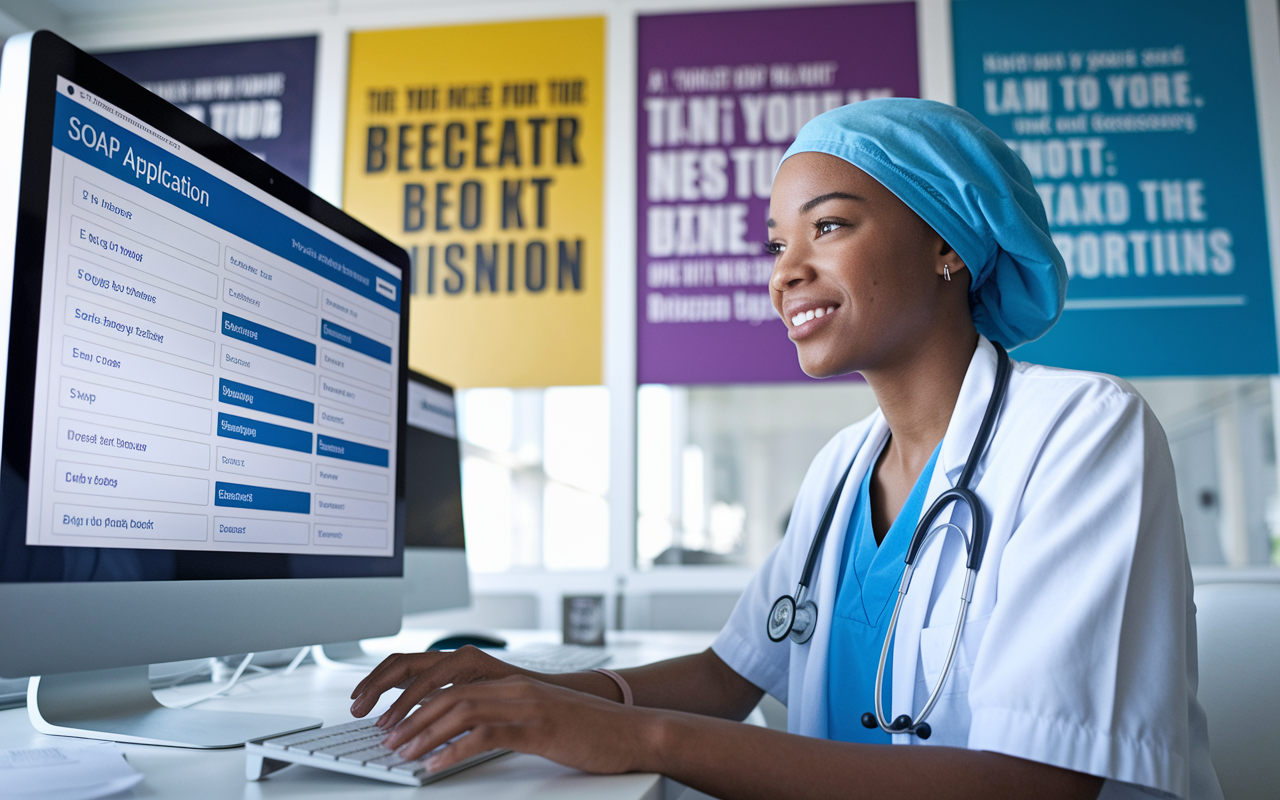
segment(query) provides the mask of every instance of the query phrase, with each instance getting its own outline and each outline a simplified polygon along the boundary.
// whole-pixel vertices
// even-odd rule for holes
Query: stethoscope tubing
[[[910,733],[928,739],[931,732],[925,721],[940,697],[945,680],[950,671],[966,621],[977,573],[976,569],[966,568],[966,575],[960,598],[959,608],[947,655],[941,670],[939,679],[922,710],[914,722],[907,720],[907,726],[902,726],[900,720],[889,721],[883,711],[883,681],[888,655],[902,604],[907,593],[914,568],[913,563],[905,568],[900,587],[881,652],[875,682],[875,709],[876,721],[880,729],[887,733],[893,734]],[[960,530],[957,526],[947,523],[930,531],[929,538],[937,531],[949,527]]]
[[[925,720],[936,704],[949,674],[967,617],[977,573],[985,551],[986,521],[982,502],[968,486],[988,443],[1007,390],[1011,366],[1006,351],[999,343],[991,342],[997,353],[997,369],[994,385],[977,434],[957,484],[941,493],[919,522],[908,548],[898,594],[878,663],[875,685],[875,715],[865,714],[862,723],[869,728],[877,727],[891,734],[913,734],[928,739],[931,731]],[[882,692],[885,667],[903,601],[908,591],[918,555],[937,532],[949,529],[957,530],[964,539],[967,553],[966,570],[956,621],[946,659],[937,682],[920,714],[914,719],[904,714],[891,722],[884,716]],[[794,596],[783,596],[776,600],[767,620],[767,636],[776,643],[788,638],[799,645],[808,642],[816,627],[817,605],[805,598],[844,487],[853,466],[851,462],[840,479],[827,505],[808,553]],[[961,503],[969,509],[972,536],[967,536],[959,526],[949,522],[933,527],[934,521],[947,507]]]

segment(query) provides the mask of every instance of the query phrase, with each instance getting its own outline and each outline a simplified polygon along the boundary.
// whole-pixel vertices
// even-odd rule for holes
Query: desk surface
[[[138,798],[281,798],[322,797],[327,800],[403,798],[417,792],[434,798],[489,797],[516,798],[611,798],[631,800],[661,800],[670,789],[664,778],[653,774],[598,776],[586,774],[535,756],[511,754],[418,789],[303,767],[290,767],[258,783],[244,780],[244,749],[207,751],[121,744],[132,766],[147,777],[135,790]],[[252,711],[318,717],[328,725],[350,720],[348,695],[364,671],[307,666],[288,676],[268,675],[235,687],[227,697],[206,701],[195,709]],[[610,667],[623,668],[704,650],[715,636],[711,633],[621,632],[609,636]],[[30,725],[25,707],[0,712],[0,749],[45,746],[65,739],[38,734]],[[365,649],[372,654],[421,650],[442,631],[414,627],[411,617],[399,636],[365,641]],[[503,631],[513,647],[532,642],[556,641],[559,633],[550,631]],[[208,683],[157,691],[160,701],[172,702],[209,691]]]

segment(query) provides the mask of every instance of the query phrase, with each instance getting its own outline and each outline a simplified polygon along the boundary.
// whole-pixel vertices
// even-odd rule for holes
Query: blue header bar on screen
[[[148,193],[384,307],[399,313],[402,296],[400,279],[255,198],[103,116],[59,93],[56,103],[54,147]]]
[[[321,333],[322,338],[336,343],[386,363],[391,364],[392,351],[390,347],[369,337],[363,335],[327,320],[322,320]]]
[[[312,403],[245,384],[220,378],[219,400],[223,403],[252,409],[265,413],[292,419],[310,424],[314,422],[314,407]]]
[[[215,506],[306,514],[310,512],[310,493],[218,481],[216,481],[216,491]]]
[[[222,331],[223,335],[253,344],[268,350],[312,364],[316,364],[316,346],[312,343],[238,316],[222,312]]]
[[[384,449],[320,434],[317,434],[317,454],[339,459],[383,467],[389,467],[389,451]]]
[[[218,436],[306,453],[312,453],[312,434],[306,431],[219,412],[218,417]]]

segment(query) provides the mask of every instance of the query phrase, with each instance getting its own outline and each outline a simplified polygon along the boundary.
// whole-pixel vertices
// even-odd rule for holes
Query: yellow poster
[[[596,17],[354,33],[351,42],[344,192],[344,210],[408,249],[414,265],[407,284],[410,297],[410,365],[459,387],[597,384],[602,382],[604,19]]]

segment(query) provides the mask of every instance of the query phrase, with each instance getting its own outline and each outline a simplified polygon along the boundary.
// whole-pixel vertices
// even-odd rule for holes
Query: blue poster
[[[1062,320],[1043,338],[1017,349],[1021,360],[1136,377],[1277,373],[1277,338],[1245,0],[1082,0],[1028,3],[1023,0],[954,0],[953,9],[958,103],[1007,140],[1031,170],[1071,277]]]
[[[252,41],[94,54],[98,58],[261,158],[305,186],[309,181],[316,61],[316,36]]]

